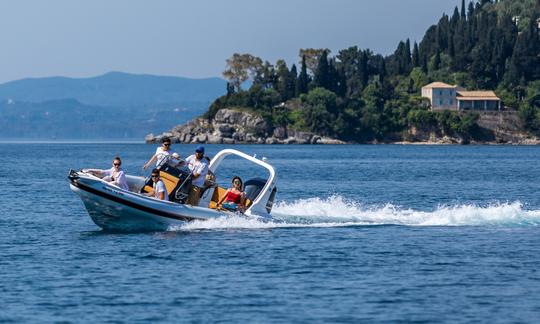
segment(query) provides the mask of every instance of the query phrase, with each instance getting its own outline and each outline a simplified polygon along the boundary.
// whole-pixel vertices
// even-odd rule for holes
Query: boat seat
[[[227,189],[217,186],[214,191],[213,194],[212,198],[209,205],[209,208],[214,209],[218,208],[217,207],[217,202],[218,202],[225,196]],[[246,198],[245,203],[246,207],[250,207],[252,203],[252,201]]]
[[[168,195],[171,195],[172,192],[176,187],[179,181],[179,178],[173,176],[165,172],[161,171],[160,172],[160,177],[164,184],[166,188]]]

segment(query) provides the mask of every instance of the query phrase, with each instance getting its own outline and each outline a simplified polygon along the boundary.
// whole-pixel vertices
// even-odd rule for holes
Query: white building
[[[501,109],[501,101],[493,91],[468,91],[456,85],[451,85],[441,82],[434,82],[427,85],[422,88],[422,97],[427,97],[430,101],[432,110],[488,110],[492,111]]]

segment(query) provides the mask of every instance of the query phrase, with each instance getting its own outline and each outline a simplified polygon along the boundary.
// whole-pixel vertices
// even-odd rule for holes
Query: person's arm
[[[160,200],[164,200],[165,199],[165,195],[163,191],[159,192],[159,198]]]
[[[241,197],[240,204],[239,202],[238,208],[242,213],[244,212],[246,208],[245,203],[246,199],[245,192],[242,192]]]
[[[110,170],[94,169],[86,169],[82,171],[84,171],[102,179],[106,177],[111,175],[111,174]]]
[[[204,171],[207,167],[206,163],[201,163],[201,165],[197,168],[198,169],[193,171],[192,176],[193,179],[197,179]]]
[[[144,164],[143,169],[146,170],[152,163],[156,161],[157,157],[157,154],[154,154],[147,163]]]
[[[231,190],[229,189],[228,188],[225,194],[219,201],[216,206],[220,206],[225,199],[227,195],[227,193]],[[217,188],[216,189],[217,191]]]
[[[177,164],[176,167],[181,167],[185,165],[186,165],[186,161],[182,159],[179,159]]]
[[[122,171],[119,171],[116,176],[116,177],[110,179],[112,180],[111,182],[115,184],[117,186],[121,188],[122,188],[122,184],[126,184],[127,186],[127,181],[125,175],[126,174]]]

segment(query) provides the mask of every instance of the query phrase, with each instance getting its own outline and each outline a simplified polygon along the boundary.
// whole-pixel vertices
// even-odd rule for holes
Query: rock
[[[221,109],[216,114],[214,120],[209,120],[201,118],[197,118],[190,121],[185,124],[174,127],[171,131],[159,135],[149,134],[144,138],[147,143],[153,143],[160,142],[164,136],[171,137],[172,142],[187,143],[236,144],[240,143],[261,144],[287,144],[344,143],[337,140],[322,137],[313,133],[294,130],[283,127],[278,127],[271,129],[266,121],[261,117],[253,113],[229,109]]]
[[[287,132],[285,128],[283,127],[278,127],[274,129],[273,133],[273,137],[277,139],[285,139],[287,136]]]
[[[321,138],[321,136],[316,135],[314,136],[313,136],[310,142],[312,144],[318,144],[320,142]]]
[[[256,142],[257,138],[252,135],[254,134],[248,133],[244,135],[244,141],[248,143],[252,143]]]
[[[214,118],[214,122],[222,124],[237,125],[244,129],[253,130],[254,134],[267,136],[269,129],[268,125],[265,120],[261,117],[247,112],[238,111],[230,109],[220,109],[216,114]]]
[[[243,142],[245,139],[245,134],[242,132],[238,132],[238,131],[234,133],[233,132],[232,138],[237,142]]]
[[[326,137],[321,137],[317,144],[335,145],[342,144],[346,144],[345,142],[340,140]]]
[[[233,133],[235,132],[235,128],[230,125],[224,124],[217,124],[219,125],[217,128],[223,137],[232,137]]]
[[[314,135],[313,133],[300,131],[293,130],[289,129],[288,132],[287,131],[289,137],[293,137],[297,139],[297,142],[302,143],[306,143],[311,141],[311,139]]]
[[[286,138],[283,142],[285,144],[295,144],[297,143],[296,138],[292,137],[290,137]]]
[[[223,142],[223,138],[219,136],[213,135],[209,135],[207,139],[207,143],[210,144],[222,144]]]
[[[154,133],[151,133],[145,136],[145,142],[148,143],[154,143],[155,139],[154,135],[152,134]]]
[[[205,143],[207,141],[208,137],[206,134],[201,134],[197,136],[196,136],[194,140],[198,143]]]

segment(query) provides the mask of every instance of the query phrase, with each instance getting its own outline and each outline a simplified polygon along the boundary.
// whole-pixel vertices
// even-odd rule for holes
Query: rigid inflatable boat
[[[233,149],[225,149],[216,154],[209,164],[209,173],[215,175],[214,181],[207,177],[198,206],[185,204],[191,183],[189,169],[174,166],[165,159],[158,167],[161,179],[164,183],[169,196],[169,201],[159,200],[143,195],[151,189],[151,178],[127,175],[129,190],[124,190],[87,172],[70,170],[68,177],[71,190],[78,194],[95,225],[107,230],[163,230],[189,222],[198,220],[202,221],[215,218],[234,215],[246,217],[269,218],[276,192],[276,175],[273,167],[267,162]],[[246,209],[243,213],[217,209],[217,202],[225,195],[226,189],[218,185],[215,179],[220,177],[220,165],[229,156],[239,157],[250,162],[249,165],[264,169],[267,177],[254,177],[244,182],[244,191],[246,195]],[[231,179],[220,179],[228,182]]]

